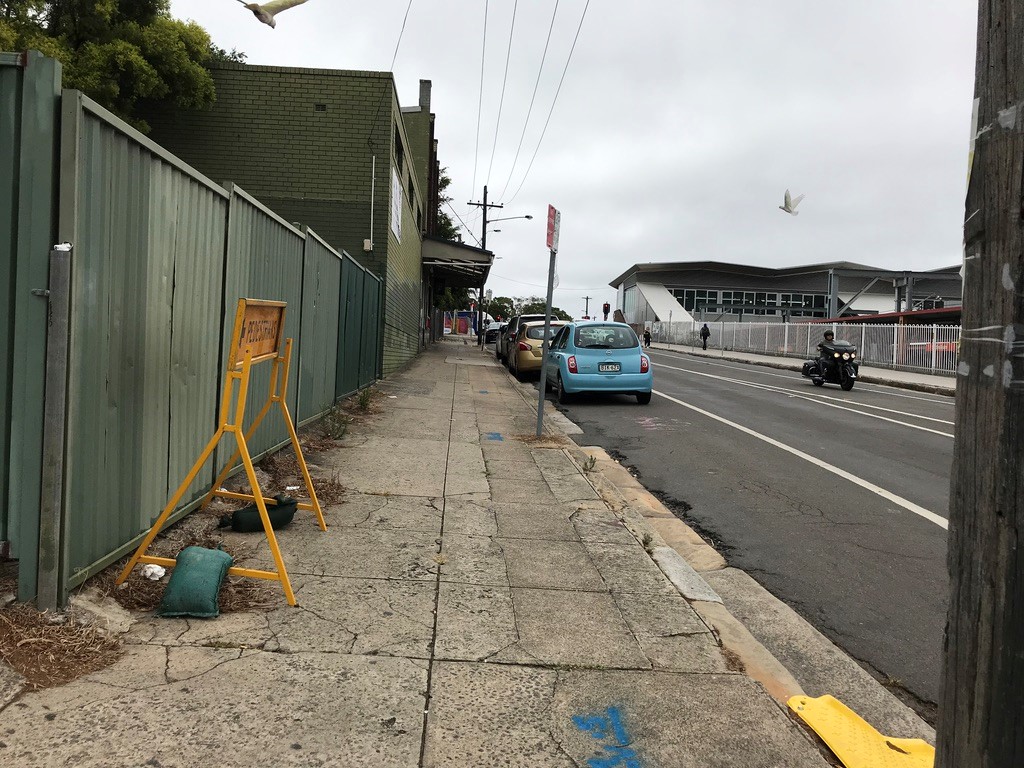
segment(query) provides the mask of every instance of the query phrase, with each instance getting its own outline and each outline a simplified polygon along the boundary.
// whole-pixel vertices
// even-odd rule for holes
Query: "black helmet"
[[[826,330],[824,333],[824,337],[827,338],[834,338],[834,332],[831,330]]]

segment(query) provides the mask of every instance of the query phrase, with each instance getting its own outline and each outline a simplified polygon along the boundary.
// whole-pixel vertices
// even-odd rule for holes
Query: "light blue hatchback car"
[[[639,339],[631,327],[623,323],[593,321],[570,323],[562,327],[550,343],[545,372],[546,385],[554,388],[560,403],[565,403],[575,394],[585,392],[598,392],[635,395],[639,404],[648,404],[651,400],[653,385],[653,374],[649,357],[643,353]]]

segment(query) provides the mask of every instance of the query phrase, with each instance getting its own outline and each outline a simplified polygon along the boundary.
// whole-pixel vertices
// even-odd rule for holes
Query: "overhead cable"
[[[528,177],[538,153],[544,137],[560,93],[569,65],[571,61],[590,2],[590,0],[587,0],[571,48],[550,109],[539,140],[526,172],[515,193],[508,199],[507,203],[512,203],[525,183]]]
[[[538,72],[523,129],[512,164],[510,168],[508,176],[497,199],[501,201],[502,197],[507,189],[512,177],[525,137],[543,71],[547,53],[553,30],[558,7],[558,0],[556,0]]]
[[[509,66],[510,56],[513,42],[518,0],[515,0],[511,22],[507,52],[500,99],[495,128],[494,142],[492,146],[492,152],[485,181],[485,184],[489,183],[490,176],[493,165],[498,139]]]

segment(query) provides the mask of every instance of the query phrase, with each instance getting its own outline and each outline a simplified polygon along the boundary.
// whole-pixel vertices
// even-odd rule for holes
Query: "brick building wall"
[[[413,148],[427,146],[429,140],[410,133],[430,130],[430,121],[416,120],[407,131],[391,73],[261,66],[225,63],[212,67],[218,100],[210,110],[199,112],[153,108],[142,115],[152,126],[151,138],[215,181],[236,183],[286,219],[309,226],[334,247],[348,252],[385,281],[384,376],[408,362],[418,352],[420,332],[421,235],[426,189],[420,180]],[[397,169],[402,189],[401,240],[391,231],[392,168]],[[368,253],[363,250],[364,239],[373,239],[374,250]]]

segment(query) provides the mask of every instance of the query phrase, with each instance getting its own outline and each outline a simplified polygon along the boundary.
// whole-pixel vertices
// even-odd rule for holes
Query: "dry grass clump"
[[[215,514],[193,513],[159,535],[146,553],[158,557],[174,558],[187,546],[197,546],[209,549],[222,549],[232,555],[236,565],[252,557],[262,537],[250,543],[239,541],[237,535],[227,535],[218,528],[219,516]],[[141,575],[141,566],[136,566],[123,584],[117,586],[114,581],[129,560],[125,558],[101,572],[87,582],[87,586],[95,588],[108,595],[126,609],[141,611],[155,610],[161,601],[169,574],[160,580],[150,580]],[[252,610],[275,605],[280,599],[280,591],[277,583],[232,576],[228,576],[222,585],[218,600],[221,612],[234,612]]]
[[[535,447],[542,448],[562,448],[574,445],[567,437],[544,434],[540,436],[529,434],[518,434],[510,436],[511,438]]]
[[[119,659],[123,653],[120,641],[116,638],[105,635],[97,629],[77,622],[69,616],[40,612],[28,604],[16,603],[0,610],[0,657],[26,680],[29,688],[35,690],[60,685],[109,666]]]

